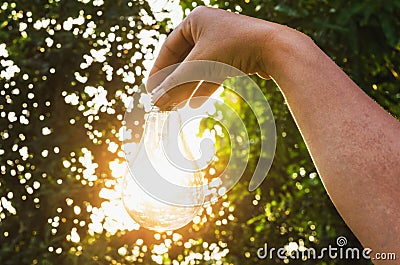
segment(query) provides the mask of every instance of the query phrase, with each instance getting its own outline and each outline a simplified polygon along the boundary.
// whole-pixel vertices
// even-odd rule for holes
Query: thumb
[[[153,75],[149,80],[148,84],[154,84],[159,83],[159,85],[152,90],[153,96],[153,102],[162,109],[168,109],[186,102],[195,94],[197,96],[210,96],[226,78],[230,76],[231,72],[228,67],[220,67],[225,64],[213,61],[199,60],[192,60],[188,59],[177,65],[173,65],[165,68]]]

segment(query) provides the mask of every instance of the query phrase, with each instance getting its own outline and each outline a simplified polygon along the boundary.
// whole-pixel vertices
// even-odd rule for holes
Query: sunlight
[[[139,223],[154,230],[163,231],[174,229],[191,222],[195,217],[196,227],[208,220],[197,215],[199,207],[188,207],[184,208],[166,204],[150,196],[138,186],[132,177],[127,164],[124,160],[120,144],[107,139],[108,146],[107,151],[117,154],[118,158],[108,162],[109,169],[114,180],[110,179],[106,180],[98,196],[104,200],[99,207],[89,207],[91,221],[88,225],[90,235],[106,232],[112,234],[125,230],[130,231],[140,229]],[[112,77],[113,73],[122,76],[124,81],[133,84],[138,73],[147,76],[166,37],[165,35],[160,35],[157,30],[142,30],[137,35],[140,39],[140,44],[144,47],[151,45],[155,47],[151,54],[146,50],[134,54],[131,59],[132,63],[144,56],[144,68],[137,72],[124,69],[108,69],[109,65],[104,65],[103,70],[107,75],[107,79]],[[85,86],[84,92],[90,97],[86,103],[88,107],[83,112],[88,118],[89,123],[98,117],[99,112],[112,112],[112,103],[107,100],[107,91],[102,87]],[[149,0],[149,4],[158,21],[170,17],[173,29],[183,20],[183,12],[179,5],[179,1]],[[157,172],[168,172],[162,176],[168,181],[181,186],[193,185],[187,175],[172,167],[169,161],[158,154],[156,159],[157,163],[156,168]],[[201,156],[200,143],[202,139],[198,135],[201,118],[187,123],[182,130],[185,135],[192,157],[196,159]],[[105,39],[98,48],[90,50],[90,54],[84,54],[81,69],[86,69],[94,62],[105,62],[110,43],[115,41],[115,34],[104,35]],[[83,179],[89,181],[89,185],[95,178],[94,171],[98,166],[92,162],[92,154],[87,150],[82,150],[84,155],[78,159],[83,167]],[[79,106],[83,104],[81,96],[74,93],[65,94],[65,103]],[[189,194],[169,194],[169,199],[185,201],[198,200]],[[116,95],[128,109],[132,98],[129,93],[122,92]],[[73,25],[82,23],[83,16],[76,18],[70,18],[64,22],[63,27],[70,29]],[[132,134],[124,125],[115,135],[121,140],[122,135]],[[85,83],[88,79],[77,72],[75,76],[78,82]],[[214,104],[208,104],[206,109],[209,114],[213,114],[216,110]],[[215,135],[210,131],[206,131],[202,138],[215,139]],[[94,141],[102,136],[93,130],[89,136]],[[224,88],[220,87],[211,98],[219,98]],[[212,215],[211,205],[205,207],[207,215]],[[125,49],[132,48],[128,42],[120,45]],[[203,191],[207,196],[214,192],[215,187],[211,187],[214,191],[208,190]],[[131,143],[128,149],[137,150],[136,144]],[[64,166],[70,167],[70,161],[64,160]],[[71,241],[77,238],[75,233],[71,232]],[[143,97],[141,101],[146,107],[147,98]],[[181,152],[184,148],[180,142],[179,148]],[[144,14],[143,19],[149,19]],[[130,90],[136,91],[137,87]],[[47,21],[41,21],[42,25]],[[45,128],[44,132],[49,133]],[[169,192],[164,190],[164,194]]]
[[[122,200],[126,209],[132,218],[142,226],[153,230],[160,231],[173,230],[185,225],[191,221],[200,209],[203,201],[203,194],[201,186],[203,182],[203,175],[199,172],[189,172],[178,167],[170,161],[168,155],[180,156],[182,152],[191,152],[182,148],[176,149],[175,145],[163,145],[161,135],[165,135],[162,126],[166,120],[170,129],[167,133],[172,137],[179,131],[179,121],[178,123],[179,116],[163,112],[151,112],[148,116],[145,127],[144,138],[139,146],[135,145],[133,149],[129,149],[124,148],[128,158],[129,168],[129,173],[126,166],[115,162],[110,163],[113,174],[123,175]]]
[[[201,119],[190,121],[180,128],[177,115],[169,116],[165,113],[151,113],[146,123],[144,141],[141,146],[135,143],[126,144],[124,148],[128,161],[117,159],[109,162],[109,167],[116,182],[107,181],[99,193],[99,197],[109,200],[102,203],[101,209],[106,216],[115,221],[103,226],[108,232],[115,233],[116,229],[121,229],[129,216],[136,222],[142,226],[157,231],[164,231],[176,229],[192,221],[201,208],[205,193],[209,194],[209,191],[203,188],[204,181],[202,172],[189,173],[176,167],[166,155],[160,141],[161,127],[156,123],[151,123],[152,119],[161,119],[170,118],[172,134],[180,130],[180,134],[185,136],[178,143],[179,150],[173,149],[171,153],[174,157],[184,155],[189,161],[199,158],[204,150],[200,150],[200,144],[203,138],[214,139],[213,134],[205,133],[202,138],[197,136]],[[140,179],[142,186],[144,177],[150,185],[152,191],[162,195],[163,199],[156,199],[136,183]],[[193,187],[188,189],[174,192],[159,184],[159,180],[182,187]],[[108,150],[115,153],[118,149],[118,143],[110,142]],[[151,166],[147,168],[145,162],[147,154],[150,156]],[[127,129],[123,126],[120,133]],[[197,218],[196,223],[200,223],[200,218]],[[208,110],[215,111],[214,106]],[[131,132],[127,132],[129,137]],[[178,201],[181,205],[176,205]]]

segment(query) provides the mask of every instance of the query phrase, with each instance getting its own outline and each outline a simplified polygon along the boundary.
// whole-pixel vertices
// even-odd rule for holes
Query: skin
[[[271,78],[276,82],[284,96],[330,197],[340,214],[363,245],[373,250],[371,256],[379,252],[394,252],[400,258],[400,162],[400,123],[371,99],[325,54],[306,35],[285,26],[212,8],[201,7],[194,10],[170,35],[163,46],[152,70],[151,75],[170,65],[184,61],[199,60],[212,60],[229,64],[248,74],[256,73],[265,78]],[[192,84],[180,85],[162,96],[164,89],[181,71],[175,71],[157,87],[149,81],[148,90],[153,92],[157,105],[161,108],[166,108],[190,97],[196,87]],[[195,96],[208,96],[216,89],[216,85],[204,84],[196,91]],[[374,264],[394,264],[397,262],[375,260]]]

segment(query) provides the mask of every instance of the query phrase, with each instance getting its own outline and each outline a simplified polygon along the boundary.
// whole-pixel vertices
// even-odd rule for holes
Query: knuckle
[[[209,7],[203,6],[199,6],[195,8],[194,7],[193,11],[187,16],[191,18],[200,16],[204,14],[204,13],[209,11],[210,9]]]
[[[204,6],[197,6],[197,7],[193,9],[192,13],[195,13],[204,12],[204,11],[209,9],[208,7]]]

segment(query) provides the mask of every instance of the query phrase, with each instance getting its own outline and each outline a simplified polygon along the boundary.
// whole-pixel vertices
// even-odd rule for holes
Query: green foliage
[[[343,235],[349,239],[348,245],[360,247],[358,242],[346,226],[331,203],[320,181],[299,133],[279,91],[272,82],[255,78],[266,94],[276,119],[278,139],[274,163],[264,184],[253,193],[247,192],[248,178],[258,155],[257,148],[252,148],[251,161],[241,182],[215,205],[204,209],[199,220],[173,233],[152,233],[103,211],[115,201],[106,196],[99,196],[100,191],[113,189],[118,183],[109,166],[109,161],[121,161],[120,148],[111,152],[112,143],[119,143],[119,132],[126,102],[131,98],[135,99],[144,75],[144,61],[151,58],[157,38],[171,29],[168,20],[157,22],[147,2],[123,0],[108,1],[90,0],[19,0],[13,2],[4,0],[0,5],[0,172],[0,264],[151,264],[155,261],[171,264],[173,260],[183,262],[192,260],[200,264],[214,264],[220,262],[238,264],[265,264],[267,260],[258,260],[255,252],[267,242],[278,248],[290,242],[303,242],[306,246],[318,248],[334,244],[336,236]],[[396,117],[400,117],[400,55],[400,1],[331,1],[315,0],[293,1],[213,1],[209,4],[244,14],[289,25],[309,35],[373,98]],[[259,140],[255,119],[245,104],[235,106],[244,117],[256,147]],[[203,1],[180,1],[183,10],[190,10]],[[317,264],[346,264],[338,260],[326,259]],[[149,42],[143,41],[140,34],[149,34]],[[213,124],[203,121],[204,126],[213,129]],[[221,157],[228,155],[226,149],[221,149]],[[282,263],[278,260],[269,260],[267,264]],[[217,170],[222,169],[221,164],[214,164]]]
[[[264,89],[276,119],[278,139],[274,163],[264,183],[256,195],[246,193],[247,183],[237,185],[228,198],[235,206],[238,219],[235,233],[250,236],[236,238],[229,244],[245,248],[231,251],[228,260],[243,263],[250,262],[246,257],[246,251],[251,254],[249,258],[252,263],[260,262],[254,254],[264,241],[277,246],[282,246],[290,241],[303,242],[306,246],[319,247],[334,243],[337,236],[344,235],[350,240],[348,245],[361,247],[336,211],[329,199],[318,176],[302,139],[280,93],[272,82],[256,79]],[[309,35],[371,96],[394,115],[399,118],[400,86],[398,73],[400,36],[394,29],[398,23],[399,1],[386,2],[364,1],[251,1],[247,4],[234,1],[211,1],[210,5],[215,5],[244,14],[289,25]],[[241,105],[242,118],[247,122],[248,133],[253,136],[258,134],[254,125],[255,119],[247,112],[251,111],[245,105]],[[340,261],[333,261],[326,258],[326,264],[340,264]],[[255,165],[249,165],[250,176]],[[257,157],[257,153],[251,152],[255,156],[253,162]],[[358,263],[365,264],[365,260]]]

